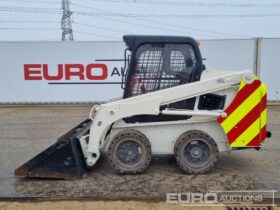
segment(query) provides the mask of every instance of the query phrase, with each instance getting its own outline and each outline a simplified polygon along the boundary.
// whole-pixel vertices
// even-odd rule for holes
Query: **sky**
[[[191,36],[197,39],[239,39],[259,37],[269,38],[280,37],[280,0],[274,0],[172,0],[71,0],[70,3],[73,33],[75,41],[121,41],[123,35],[128,34],[163,35],[170,35]],[[62,15],[61,0],[0,0],[0,41],[60,41],[62,32],[60,23]]]

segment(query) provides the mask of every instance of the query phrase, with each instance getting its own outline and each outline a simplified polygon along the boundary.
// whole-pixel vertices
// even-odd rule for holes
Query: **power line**
[[[30,23],[38,24],[47,23],[60,23],[59,21],[55,21],[41,20],[36,20],[38,21],[34,20],[0,20],[0,23],[17,23],[15,24]]]
[[[193,30],[199,32],[204,32],[218,35],[235,36],[240,38],[240,37],[244,38],[244,35],[230,33],[220,32],[209,30],[202,29],[198,28],[191,27],[183,25],[180,25],[172,24],[164,22],[164,23],[162,22],[149,19],[147,20],[141,18],[137,18],[135,19],[153,23],[169,26],[179,28],[179,27],[183,29],[184,28],[191,30]]]
[[[113,21],[118,23],[132,25],[137,27],[148,28],[163,31],[168,31],[174,33],[178,33],[186,35],[184,29],[193,31],[187,33],[193,34],[197,34],[202,35],[206,37],[217,38],[222,38],[215,35],[236,36],[242,36],[244,35],[235,34],[224,32],[220,32],[202,29],[194,27],[184,26],[148,19],[149,18],[215,18],[219,19],[230,18],[244,18],[267,17],[271,17],[280,16],[280,13],[270,13],[260,14],[256,13],[252,14],[228,14],[224,15],[212,14],[186,14],[182,15],[178,14],[167,14],[165,15],[161,14],[125,13],[120,13],[107,11],[98,9],[75,3],[71,5],[88,9],[92,9],[100,12],[73,11],[74,14],[84,16],[88,16],[110,21]],[[0,11],[14,12],[33,13],[58,14],[63,14],[63,10],[56,8],[32,7],[15,7],[1,6]],[[125,31],[99,26],[79,22],[75,22],[75,24],[88,27],[96,28],[109,31],[122,33],[126,33]],[[25,20],[15,21],[11,20],[3,21],[0,20],[0,23],[59,23],[55,21],[49,21]],[[134,18],[137,20],[145,22],[145,24],[138,23],[132,22],[125,20],[114,19],[113,17],[126,18]],[[23,28],[12,27],[8,28],[0,28],[2,30],[26,30],[29,28]],[[79,33],[101,37],[106,37],[106,36],[99,34],[92,33],[81,31]],[[11,1],[18,2],[39,3],[39,1],[29,0],[9,0]],[[58,29],[40,28],[32,28],[31,26],[30,30],[56,30]],[[155,23],[161,25],[167,26],[167,28],[156,26],[146,25],[151,23]],[[148,1],[136,0],[138,2],[150,2]],[[43,1],[41,2],[50,3],[54,1]],[[109,38],[115,38],[117,37],[107,36]],[[175,29],[177,30],[169,28],[171,27],[177,28]],[[7,0],[0,0],[1,1],[9,1]],[[165,1],[159,1],[162,2],[167,2]],[[251,6],[254,4],[250,4]],[[201,34],[204,33],[205,35]]]
[[[61,22],[56,21],[40,20],[0,20],[0,23],[14,23],[18,24],[29,23],[39,24],[46,23],[55,23],[57,24]],[[89,24],[84,23],[76,21],[72,21],[73,24],[75,24],[88,27],[91,28],[96,28],[108,31],[123,33],[128,33],[125,31],[123,31],[115,29],[103,27],[95,25]]]
[[[149,28],[155,30],[155,29],[158,30],[166,32],[166,31],[174,33],[185,34],[185,32],[178,30],[169,29],[156,26],[150,26],[145,24],[135,23],[134,21],[134,23],[122,20],[118,20],[110,18],[104,17],[95,17],[98,18],[106,20],[113,21],[119,23],[131,25],[144,28]]]
[[[74,21],[76,22],[73,22],[74,24],[81,25],[93,28],[97,28],[103,30],[115,32],[120,32],[118,33],[125,34],[129,32],[125,31],[117,30],[114,29],[103,27],[91,25],[78,22]],[[183,34],[187,33],[184,31],[179,31],[175,30],[177,31],[171,31],[173,32],[177,32]],[[145,28],[155,28],[152,26],[146,26],[145,24]],[[136,24],[134,23],[128,23],[128,22],[125,24],[134,25]],[[164,30],[165,31],[169,29],[165,29],[161,28],[160,30]],[[96,18],[105,19],[105,20],[108,18],[102,18],[98,17]],[[121,23],[117,20],[114,20],[119,23]],[[216,38],[218,37],[214,37],[210,36],[212,38]],[[144,27],[142,24],[140,27]],[[139,26],[138,24],[135,25]],[[208,36],[206,35],[205,35],[206,37]]]
[[[47,21],[43,20],[39,21],[29,20],[0,20],[0,23],[16,23],[20,24],[25,23],[32,23],[36,24],[49,23],[57,23],[57,24],[61,22],[55,21]],[[127,33],[124,31],[103,27],[102,27],[95,25],[87,24],[75,21],[72,21],[73,24],[75,24],[88,27],[93,28],[97,28],[102,29],[108,31],[124,33]],[[84,33],[86,33],[85,31]],[[101,34],[100,36],[102,36]]]
[[[183,25],[169,24],[165,22],[162,22],[149,19],[147,20],[143,18],[137,17],[135,19],[146,22],[150,23],[152,22],[158,24],[164,25],[166,26],[170,26],[182,29],[183,28],[200,32],[204,32],[214,34],[230,36],[234,36],[244,38],[245,35],[235,34],[234,33],[220,32],[209,30],[201,29],[201,28],[185,26]],[[88,6],[78,5],[76,6],[82,7],[88,9],[90,8]],[[91,8],[94,9],[96,10],[96,8]],[[132,1],[128,1],[126,2],[130,2]],[[103,11],[105,10],[101,10],[99,11]],[[139,1],[140,0],[136,1],[139,2]],[[249,25],[248,27],[250,27]],[[251,5],[252,7],[252,4]]]
[[[134,3],[141,4],[154,4],[158,6],[181,6],[204,7],[233,7],[238,8],[259,7],[263,8],[267,7],[272,8],[276,7],[280,7],[280,4],[264,4],[244,3],[212,3],[192,2],[187,2],[165,1],[159,0],[155,1],[143,0],[137,0],[136,2],[133,0],[90,0],[95,2],[112,3],[125,3],[136,4]]]
[[[185,35],[185,31],[171,30],[165,28],[161,28],[157,27],[144,25],[135,23],[131,23],[126,21],[122,21],[108,18],[101,18],[103,19],[125,24],[134,25],[142,27],[156,29],[154,28],[161,30],[174,32],[179,33],[184,33]],[[87,26],[90,27],[99,28],[105,30],[116,32],[124,33],[128,33],[125,31],[124,31],[108,28],[97,26],[95,24],[95,26],[83,23],[77,22],[75,22],[81,25]],[[82,4],[73,3],[73,6],[76,6],[88,9],[92,9],[96,10],[95,8],[87,6],[81,5]],[[104,12],[104,10],[96,9],[103,12]],[[101,17],[96,17],[99,18]]]
[[[58,31],[61,29],[59,28],[48,28],[28,27],[0,27],[0,30],[26,30],[24,31],[32,30],[36,30],[40,31],[41,30],[45,30],[49,31],[50,30]],[[104,37],[102,38],[106,37],[114,40],[119,40],[116,37],[100,34],[87,32],[83,31],[75,30],[75,32],[87,35],[99,37]]]
[[[31,0],[0,0],[0,1],[5,2],[14,2],[18,3],[16,2],[25,3],[37,3],[42,4],[40,3],[55,4],[60,4],[60,2],[54,1],[43,1],[39,0],[41,1]]]
[[[137,14],[131,13],[125,13],[103,12],[90,12],[72,11],[77,15],[92,16],[96,17],[101,16],[123,17],[126,17],[131,18],[135,17],[166,18],[202,18],[202,19],[209,18],[246,18],[267,17],[276,17],[280,16],[280,13],[275,13],[253,14],[228,14],[224,15],[212,14],[194,14],[188,15],[166,14],[151,14],[135,13]],[[61,14],[62,11],[58,9],[54,8],[39,8],[35,7],[31,8],[27,7],[0,7],[0,11],[20,12],[33,13],[59,14]],[[76,4],[72,3],[74,4],[72,5],[78,5]]]
[[[53,8],[45,8],[31,7],[33,8],[29,7],[9,7],[3,6],[5,7],[0,7],[0,11],[15,12],[32,13],[37,13],[54,14],[61,14],[62,12],[62,10],[61,9]]]
[[[95,18],[100,18],[102,19],[116,22],[121,23],[137,26],[147,28],[158,29],[156,30],[167,31],[174,32],[182,34],[184,32],[180,31],[167,29],[166,28],[156,27],[149,26],[142,24],[133,23],[126,21],[118,20],[110,18],[104,17],[97,17]],[[92,7],[88,7],[88,9],[96,9]],[[75,3],[75,5],[73,2],[73,5],[80,6],[80,5]],[[97,9],[97,10],[102,11],[104,10]],[[81,5],[82,6],[84,7],[85,6]]]
[[[100,37],[104,38],[105,37],[115,40],[119,40],[119,39],[115,37],[102,34],[100,34],[88,32],[77,30],[74,31],[81,34],[83,34],[93,36]]]
[[[39,28],[35,27],[37,28],[31,27],[23,27],[25,28],[21,27],[0,27],[0,30],[60,30],[60,28]]]
[[[125,21],[115,20],[117,19],[105,18],[103,17],[102,19],[113,21],[120,23],[122,23],[137,26],[148,28],[157,29],[163,31],[168,31],[183,34],[185,35],[186,33],[185,31],[179,30],[175,30],[163,28],[156,26],[151,26],[140,24],[133,22],[133,23]],[[171,26],[182,29],[185,28],[187,28],[193,30],[199,30],[189,27],[189,28],[187,27],[170,24],[162,23],[158,21],[153,21],[149,19],[150,20],[144,20],[138,17],[136,17],[137,20],[144,21],[147,23],[155,22],[155,23],[167,26]],[[211,38],[223,38],[225,37],[220,37],[216,35],[215,36],[207,34],[204,33],[204,34],[192,32],[186,32],[189,33],[191,35],[196,35],[194,34],[201,35]],[[87,9],[92,9],[104,12],[105,10],[98,9],[91,7],[87,6]],[[86,6],[74,3],[73,5],[85,8]],[[204,30],[204,32],[209,33],[209,31]],[[214,33],[218,34],[220,33],[216,32]],[[97,17],[95,18],[99,18],[101,17]],[[213,33],[215,32],[210,32]],[[226,34],[221,34],[224,35]],[[200,31],[202,31],[201,29]],[[227,35],[229,35],[228,33]]]
[[[250,25],[245,23],[247,25],[242,25],[242,23],[236,24],[225,22],[227,23],[223,22],[216,22],[212,20],[203,20],[204,22],[217,25],[223,25],[229,27],[230,25],[231,29],[233,27],[238,28],[251,29],[255,30],[260,31],[260,27],[256,26],[252,26],[250,23]],[[262,25],[261,28],[262,30],[266,29],[270,30],[274,30],[276,28],[274,27],[269,24],[270,25],[264,25],[266,26]],[[221,21],[223,21],[222,19]]]
[[[93,16],[97,17],[98,16],[103,16],[120,17],[124,17],[133,18],[137,17],[154,18],[185,18],[191,18],[189,19],[197,18],[201,19],[210,18],[247,18],[266,17],[279,17],[280,13],[275,13],[255,14],[229,14],[225,15],[207,14],[196,14],[186,15],[166,14],[151,14],[135,13],[137,14],[131,13],[121,13],[105,12],[101,13],[93,12],[85,12],[73,11],[78,15]]]
[[[88,27],[93,28],[97,28],[103,30],[109,31],[122,33],[126,33],[126,31],[117,30],[117,29],[108,28],[100,26],[90,24],[82,23],[77,21],[73,21],[73,23],[79,25]]]
[[[108,18],[104,18],[102,19],[113,21],[120,23],[132,25],[136,26],[141,27],[149,28],[163,31],[167,31],[175,33],[185,34],[187,32],[180,30],[175,30],[171,29],[163,28],[156,26],[150,26],[142,24],[127,22],[129,21],[117,20]],[[61,13],[61,11],[55,8],[35,8],[30,12],[41,12],[43,11],[48,13],[51,12],[51,13],[53,12],[57,13],[57,12]],[[21,10],[22,12],[22,10],[26,11],[26,8],[22,7],[18,7],[13,9]],[[212,38],[221,38],[216,36],[211,35],[204,35],[204,36]],[[109,29],[111,31],[119,32],[124,33],[124,31]],[[98,27],[98,28],[106,30],[108,30],[108,28],[102,27]],[[86,7],[85,6],[77,4],[72,4],[74,5],[82,7]],[[85,25],[89,26],[89,24],[85,24],[83,23],[84,27]],[[196,34],[194,33],[192,32],[192,34]],[[80,23],[79,23],[80,25],[82,24]],[[91,8],[94,9],[96,8]],[[99,10],[102,11],[104,10]],[[154,22],[156,21],[151,21]],[[88,6],[87,8],[89,8]],[[200,34],[201,36],[201,33]]]

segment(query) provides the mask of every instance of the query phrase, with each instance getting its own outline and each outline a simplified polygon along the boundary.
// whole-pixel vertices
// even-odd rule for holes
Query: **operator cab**
[[[127,98],[168,88],[193,82],[200,80],[201,74],[204,69],[200,52],[197,43],[193,38],[176,36],[154,36],[132,35],[123,36],[123,39],[127,46],[125,53],[125,67],[122,82],[122,86],[124,90],[123,98]],[[124,119],[126,123],[145,122],[167,121],[182,120],[190,118],[192,116],[164,115],[160,114],[156,116],[152,115],[141,115],[130,117]],[[167,108],[174,109],[186,109],[193,110],[195,105],[196,98],[195,97],[160,106],[160,111]]]
[[[123,82],[124,94],[123,98],[126,98],[147,93],[196,81],[199,81],[203,68],[201,56],[197,43],[193,38],[176,36],[152,36],[130,35],[122,37],[127,46],[125,57],[127,69],[124,75]],[[130,51],[130,56],[127,56],[127,51]]]

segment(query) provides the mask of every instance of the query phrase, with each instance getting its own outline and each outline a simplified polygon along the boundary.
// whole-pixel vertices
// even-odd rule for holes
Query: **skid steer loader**
[[[86,170],[95,166],[101,155],[107,156],[108,162],[118,174],[135,174],[142,173],[148,167],[153,155],[174,155],[178,165],[184,172],[191,174],[200,174],[208,172],[216,163],[219,153],[238,149],[251,148],[260,149],[269,133],[266,129],[266,86],[250,71],[231,72],[205,69],[199,49],[198,43],[190,37],[164,36],[142,36],[130,35],[122,37],[127,47],[125,51],[125,71],[122,84],[124,91],[123,98],[114,100],[107,103],[93,106],[90,112],[89,118],[58,139],[56,143],[17,169],[14,174],[19,177],[64,178],[62,179],[81,177]]]

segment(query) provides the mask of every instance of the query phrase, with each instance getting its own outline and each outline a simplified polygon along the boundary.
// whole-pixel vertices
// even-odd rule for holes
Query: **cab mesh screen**
[[[183,84],[188,83],[191,77],[194,68],[197,62],[193,48],[187,44],[171,44],[157,45],[145,44],[138,48],[136,55],[136,60],[131,78],[129,85],[129,95],[132,96],[138,95]]]

